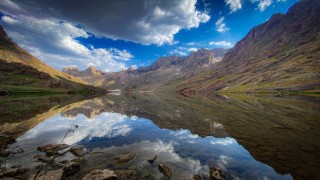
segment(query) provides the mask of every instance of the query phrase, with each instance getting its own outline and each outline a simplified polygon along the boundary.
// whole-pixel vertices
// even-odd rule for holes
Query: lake
[[[164,179],[168,178],[159,169],[159,164],[163,164],[171,170],[173,179],[191,179],[196,178],[209,179],[210,169],[215,168],[228,179],[317,179],[320,175],[320,103],[320,97],[260,94],[262,95],[236,94],[216,94],[209,96],[201,97],[166,94],[134,94],[129,96],[111,95],[101,97],[61,96],[23,97],[1,97],[0,102],[0,137],[1,149],[0,154],[1,171],[0,176],[7,177],[17,177],[23,179],[43,171],[48,171],[60,169],[69,161],[81,156],[80,168],[63,175],[69,179],[80,179],[95,169],[112,169],[121,179]],[[82,147],[82,155],[62,150],[48,162],[45,158],[45,153],[39,151],[38,147],[49,144],[65,144],[71,147]],[[24,169],[16,173],[5,174],[7,169]],[[126,160],[119,160],[121,156],[129,156]],[[150,159],[155,162],[148,162]]]

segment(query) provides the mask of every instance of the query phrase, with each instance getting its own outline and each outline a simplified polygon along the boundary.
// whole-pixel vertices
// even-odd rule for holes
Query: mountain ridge
[[[320,66],[319,62],[320,48],[320,17],[320,2],[313,0],[302,0],[291,7],[286,14],[275,14],[266,22],[251,29],[247,35],[228,51],[223,59],[219,64],[209,71],[200,74],[177,85],[177,91],[184,93],[199,93],[216,91],[231,92],[258,92],[287,91],[319,91],[320,87],[320,83],[318,80],[320,77]]]
[[[71,67],[64,68],[62,71],[78,77],[92,85],[107,87],[113,89],[122,89],[126,91],[131,90],[146,90],[150,89],[155,90],[159,90],[158,88],[163,90],[162,86],[175,78],[183,76],[198,73],[202,70],[210,68],[216,63],[222,60],[222,56],[227,52],[227,49],[217,48],[212,50],[204,49],[200,49],[192,53],[188,56],[165,56],[158,59],[152,64],[148,66],[142,67],[135,69],[130,68],[119,72],[108,73],[96,70],[97,74],[88,73],[90,67],[82,71],[78,70],[77,68]],[[162,85],[156,84],[159,82]]]
[[[13,93],[52,93],[81,92],[85,93],[102,91],[102,89],[87,85],[84,81],[71,75],[57,70],[49,66],[43,62],[33,56],[10,39],[4,29],[0,25],[0,79],[1,83],[0,87],[0,91],[4,92],[4,94]]]

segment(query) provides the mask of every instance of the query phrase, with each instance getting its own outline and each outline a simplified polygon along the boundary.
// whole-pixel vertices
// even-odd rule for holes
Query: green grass
[[[60,89],[50,88],[33,87],[31,86],[22,86],[4,85],[0,85],[0,89],[3,89],[9,92],[10,95],[19,94],[60,94],[67,93],[67,91],[64,91]]]

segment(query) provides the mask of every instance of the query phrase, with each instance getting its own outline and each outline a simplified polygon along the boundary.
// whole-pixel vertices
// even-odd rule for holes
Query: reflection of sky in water
[[[232,138],[199,137],[198,135],[194,135],[188,130],[179,130],[175,131],[166,129],[161,129],[152,122],[152,121],[134,116],[130,117],[115,113],[103,113],[90,119],[82,115],[70,119],[59,115],[53,117],[40,124],[21,137],[17,139],[21,146],[32,146],[33,148],[39,145],[51,143],[59,143],[71,125],[80,125],[76,130],[65,138],[64,143],[71,144],[79,144],[84,146],[90,151],[95,151],[100,150],[107,154],[114,156],[120,153],[133,153],[137,155],[135,161],[139,168],[146,168],[147,165],[144,159],[152,156],[156,154],[159,156],[158,161],[166,164],[172,168],[173,172],[177,172],[175,178],[181,178],[177,174],[185,174],[181,177],[191,177],[196,173],[204,174],[208,173],[209,166],[214,166],[219,167],[225,171],[230,178],[244,177],[256,179],[291,179],[291,176],[287,175],[282,176],[277,174],[272,168],[255,160],[247,151]],[[162,175],[157,172],[151,173],[155,175]],[[151,171],[156,171],[156,168],[148,170]]]

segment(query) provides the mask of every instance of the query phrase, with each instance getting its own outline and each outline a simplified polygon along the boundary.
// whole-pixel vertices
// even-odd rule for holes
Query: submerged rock
[[[0,96],[5,96],[9,95],[9,92],[6,90],[0,89]]]
[[[1,179],[5,177],[9,177],[11,178],[17,176],[17,175],[25,172],[26,170],[22,168],[6,168],[5,170],[1,170],[0,175]]]
[[[195,174],[193,177],[194,180],[202,180],[201,176],[199,174]]]
[[[114,158],[116,161],[116,162],[121,164],[126,163],[131,160],[135,158],[135,154],[125,154],[117,156]]]
[[[116,170],[115,172],[118,176],[120,179],[128,179],[132,177],[135,173],[135,171],[133,170]]]
[[[147,160],[149,163],[152,163],[156,160],[158,156],[156,155],[153,156],[153,157]]]
[[[69,147],[69,145],[65,144],[47,144],[49,145],[40,146],[36,149],[41,152],[46,152],[48,156],[49,155],[50,157],[50,155],[59,154],[57,153],[61,150],[63,150]]]
[[[86,161],[83,157],[77,157],[79,158],[72,159],[71,162],[75,162],[80,164]]]
[[[226,178],[226,177],[222,172],[222,170],[215,167],[211,167],[213,168],[210,168],[210,180],[225,180]]]
[[[50,157],[43,155],[35,155],[34,158],[35,158],[39,161],[46,163],[51,161],[52,159]]]
[[[84,180],[109,180],[116,179],[118,177],[114,172],[114,171],[107,169],[103,169],[105,170],[95,170],[86,175],[81,179]]]
[[[164,175],[168,177],[170,179],[172,179],[173,175],[173,174],[170,168],[163,164],[159,164],[158,167],[159,171]]]
[[[67,176],[70,175],[71,175],[80,170],[80,164],[76,162],[68,162],[63,169],[64,171]]]
[[[70,150],[71,153],[75,156],[79,157],[84,156],[84,148],[82,147],[72,147]]]
[[[151,174],[147,172],[143,172],[140,177],[143,178],[147,178],[151,177]]]
[[[42,171],[38,174],[33,174],[28,177],[28,180],[40,179],[43,180],[58,180],[62,179],[64,173],[65,172],[61,169],[57,170],[47,171]]]

